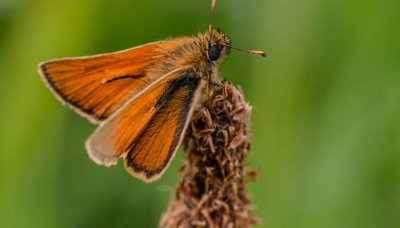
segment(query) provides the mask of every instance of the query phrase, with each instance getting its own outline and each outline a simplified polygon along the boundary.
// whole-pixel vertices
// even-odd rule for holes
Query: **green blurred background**
[[[237,47],[266,50],[271,57],[264,59],[234,51],[220,69],[224,76],[243,88],[247,98],[254,108],[252,116],[253,148],[247,164],[259,171],[258,180],[249,186],[257,208],[255,214],[263,218],[262,227],[400,227],[400,0],[335,0],[267,0],[263,1],[219,0],[216,7],[214,24],[228,34]],[[112,168],[100,167],[90,161],[84,149],[84,141],[96,127],[59,103],[47,89],[36,72],[37,63],[51,58],[88,55],[115,51],[158,40],[181,35],[190,35],[207,30],[210,0],[189,1],[179,0],[158,1],[98,0],[0,0],[0,227],[156,227],[178,181],[177,170],[183,160],[183,153],[179,153],[169,169],[160,181],[147,185],[129,176],[120,164]]]

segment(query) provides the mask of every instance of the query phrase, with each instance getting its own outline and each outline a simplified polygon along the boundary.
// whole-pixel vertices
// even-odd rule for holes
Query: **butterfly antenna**
[[[216,2],[216,0],[212,0],[211,11],[210,9],[209,23],[209,27],[208,25],[209,29],[209,33],[211,33],[212,27],[212,18]]]
[[[254,50],[250,50],[234,47],[230,45],[221,43],[224,46],[240,51],[247,53],[253,54],[256,55],[263,57],[266,57],[267,55],[264,51]]]

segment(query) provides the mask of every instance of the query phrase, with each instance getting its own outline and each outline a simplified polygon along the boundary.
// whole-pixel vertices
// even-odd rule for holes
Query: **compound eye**
[[[209,48],[208,53],[208,57],[210,61],[214,61],[218,59],[220,56],[220,49],[216,46],[218,45],[213,45]]]

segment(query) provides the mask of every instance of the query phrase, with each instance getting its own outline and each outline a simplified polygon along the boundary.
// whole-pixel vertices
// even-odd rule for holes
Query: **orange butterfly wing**
[[[93,56],[76,58],[66,58],[53,60],[39,64],[39,72],[44,80],[59,99],[67,104],[79,113],[95,123],[101,122],[123,105],[127,100],[139,92],[158,78],[148,76],[146,67],[154,63],[160,57],[159,48],[170,42],[157,42],[118,52]]]
[[[182,137],[196,97],[200,81],[200,77],[193,72],[192,68],[189,67],[176,70],[160,78],[141,93],[129,100],[123,107],[113,114],[104,122],[98,128],[87,141],[86,147],[90,157],[96,162],[107,166],[116,164],[119,157],[125,155],[129,152],[128,156],[135,154],[136,158],[133,159],[133,163],[126,162],[127,167],[143,167],[143,170],[151,172],[158,168],[167,166],[167,163],[172,157],[180,143]],[[161,141],[154,145],[148,144],[139,150],[137,145],[141,145],[149,139],[154,140],[150,137],[156,129],[160,130],[156,139]],[[135,170],[131,172],[134,176],[138,176],[147,181],[150,177],[143,177],[139,174],[144,172]],[[147,159],[141,160],[141,155],[152,153]],[[147,160],[154,156],[156,160]],[[131,166],[136,162],[138,162],[137,166]],[[147,161],[149,166],[144,166]]]
[[[183,75],[171,82],[169,88],[163,95],[163,103],[158,111],[154,115],[136,140],[133,142],[132,147],[125,158],[125,168],[130,174],[139,178],[147,182],[155,181],[165,172],[176,152],[182,140],[193,110],[199,97],[200,85],[200,78],[190,75]]]

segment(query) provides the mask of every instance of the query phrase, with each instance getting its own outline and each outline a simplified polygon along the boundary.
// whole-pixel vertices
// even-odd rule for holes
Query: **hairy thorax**
[[[222,45],[221,56],[217,61],[211,61],[208,59],[207,52],[211,45],[219,43],[229,45],[230,43],[229,38],[224,34],[218,31],[212,30],[211,33],[205,33],[190,37],[181,37],[170,41],[160,42],[158,48],[154,57],[162,61],[156,61],[153,66],[149,68],[148,75],[155,78],[161,75],[165,75],[174,70],[182,68],[188,68],[188,70],[193,70],[198,73],[197,75],[209,83],[218,83],[219,79],[218,70],[220,64],[228,52],[226,47]]]

